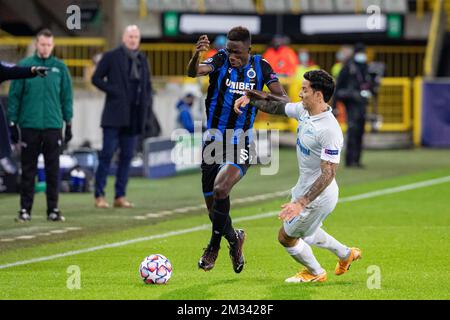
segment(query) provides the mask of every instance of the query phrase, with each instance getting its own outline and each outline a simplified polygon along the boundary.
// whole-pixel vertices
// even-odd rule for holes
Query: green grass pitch
[[[319,261],[328,273],[328,281],[315,284],[286,284],[283,280],[299,271],[299,266],[277,242],[277,233],[281,223],[275,216],[259,217],[264,213],[277,211],[286,198],[276,198],[232,206],[232,216],[236,221],[233,226],[245,229],[248,235],[244,249],[247,264],[241,274],[235,274],[232,270],[225,239],[214,270],[206,272],[197,269],[197,262],[209,237],[209,220],[202,210],[155,219],[135,220],[135,216],[157,211],[201,204],[199,173],[164,180],[154,181],[133,178],[130,185],[129,195],[138,205],[137,209],[100,211],[93,208],[92,195],[62,194],[61,207],[68,220],[65,224],[50,224],[44,220],[45,200],[41,194],[37,196],[33,221],[26,225],[17,225],[12,221],[17,211],[18,196],[0,196],[0,239],[15,237],[22,234],[35,234],[64,227],[80,227],[77,231],[32,239],[0,243],[0,299],[177,299],[181,300],[200,299],[300,300],[321,299],[450,299],[450,268],[450,237],[450,181],[360,200],[341,202],[324,223],[325,230],[347,245],[361,247],[364,259],[354,263],[348,273],[339,277],[333,274],[337,258],[324,249],[313,248]],[[351,196],[450,176],[450,151],[445,150],[366,152],[365,158],[368,170],[340,168],[338,178],[341,200]],[[233,192],[232,199],[285,190],[293,186],[298,176],[294,150],[282,150],[280,172],[278,176],[260,176],[257,167],[251,168],[247,176]],[[153,253],[162,253],[173,263],[173,275],[167,285],[146,285],[139,279],[138,268],[142,258]],[[197,227],[204,225],[203,229],[104,249],[3,268],[7,264],[155,235]],[[80,289],[71,290],[66,286],[70,275],[67,268],[74,265],[80,268]],[[370,284],[377,275],[379,287],[371,288]],[[113,181],[109,180],[109,194],[111,194]]]

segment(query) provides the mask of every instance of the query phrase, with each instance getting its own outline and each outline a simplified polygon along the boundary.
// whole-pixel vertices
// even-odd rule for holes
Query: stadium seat
[[[123,10],[128,11],[137,11],[139,7],[139,0],[121,0],[121,5],[123,9]]]
[[[147,3],[147,7],[149,11],[158,12],[162,11],[163,7],[162,5],[162,1],[158,0],[147,0],[146,3]]]
[[[199,0],[184,0],[185,2],[185,11],[192,12],[199,12],[200,8],[199,4]]]
[[[184,11],[186,6],[184,0],[160,0],[162,7],[163,11]]]
[[[198,12],[199,10],[199,4],[198,0],[160,0],[163,12],[164,11],[180,11],[178,12],[189,11]]]
[[[255,12],[255,8],[254,4],[252,0],[229,0],[231,1],[231,5],[234,12],[241,12],[245,13],[249,12],[253,13]]]
[[[362,0],[361,4],[363,9],[361,10],[366,11],[368,7],[372,5],[379,6],[382,12],[407,13],[408,9],[408,5],[406,0]]]
[[[385,0],[384,3],[384,7],[385,11],[389,12],[398,13],[407,13],[408,9],[408,5],[406,0],[388,0],[390,1]]]
[[[330,13],[335,11],[334,4],[333,0],[313,0],[315,1],[310,1],[311,9],[312,12],[321,13]]]
[[[355,0],[336,0],[336,9],[338,12],[345,13],[351,13],[355,12],[356,5]]]
[[[300,12],[305,13],[309,12],[311,11],[311,7],[308,0],[302,0],[298,1],[294,0],[290,0],[291,4],[291,9],[294,13],[296,9],[295,5],[300,6]],[[297,3],[299,4],[296,4]]]
[[[207,12],[227,12],[231,11],[231,4],[229,0],[205,0],[205,8]]]
[[[289,12],[289,4],[284,0],[264,0],[264,11],[268,13],[280,13]]]
[[[364,12],[366,12],[368,7],[373,5],[376,6],[380,7],[383,11],[383,1],[381,0],[361,0],[361,10]]]

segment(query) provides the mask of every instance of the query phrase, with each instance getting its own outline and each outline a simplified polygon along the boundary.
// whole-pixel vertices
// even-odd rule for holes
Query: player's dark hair
[[[53,37],[53,33],[48,29],[46,28],[41,30],[37,33],[36,38],[37,39],[42,36],[49,38],[49,37]]]
[[[231,41],[240,41],[247,44],[251,45],[251,36],[250,32],[247,28],[240,26],[232,28],[227,35],[227,39]]]
[[[335,83],[333,78],[330,74],[323,70],[312,70],[304,73],[304,79],[309,80],[311,88],[315,91],[320,91],[323,95],[324,101],[327,102],[331,99],[335,89]]]

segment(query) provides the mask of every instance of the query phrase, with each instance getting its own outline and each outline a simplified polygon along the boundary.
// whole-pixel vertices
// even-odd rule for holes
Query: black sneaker
[[[245,262],[244,256],[242,250],[246,235],[243,229],[237,229],[235,230],[236,236],[236,240],[233,242],[229,242],[229,253],[235,273],[240,273],[243,269]]]
[[[63,222],[65,221],[65,217],[61,215],[61,212],[59,211],[60,210],[56,208],[52,210],[47,212],[47,220],[50,221],[55,221],[53,222],[59,221]]]
[[[208,245],[209,246],[205,249],[203,254],[198,263],[198,267],[204,270],[204,271],[208,271],[212,269],[218,256],[219,248],[216,249]]]
[[[31,214],[25,209],[21,209],[19,212],[18,218],[17,216],[15,219],[15,221],[21,223],[27,222],[31,221]]]

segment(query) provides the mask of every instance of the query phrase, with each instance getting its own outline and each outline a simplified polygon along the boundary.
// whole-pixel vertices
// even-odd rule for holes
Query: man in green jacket
[[[8,107],[8,118],[12,137],[12,142],[17,144],[19,140],[18,133],[20,127],[21,143],[21,160],[22,170],[21,181],[20,208],[19,215],[16,219],[17,222],[25,222],[31,220],[31,213],[34,196],[34,188],[38,157],[41,152],[44,157],[45,168],[47,207],[47,217],[49,221],[65,221],[58,207],[59,163],[59,157],[63,139],[62,134],[63,122],[66,123],[64,139],[65,144],[72,139],[71,125],[73,97],[71,79],[67,66],[52,55],[54,44],[53,34],[47,28],[37,33],[36,44],[36,54],[19,62],[19,66],[44,66],[50,68],[47,78],[37,78],[16,80],[12,81],[9,94]]]

